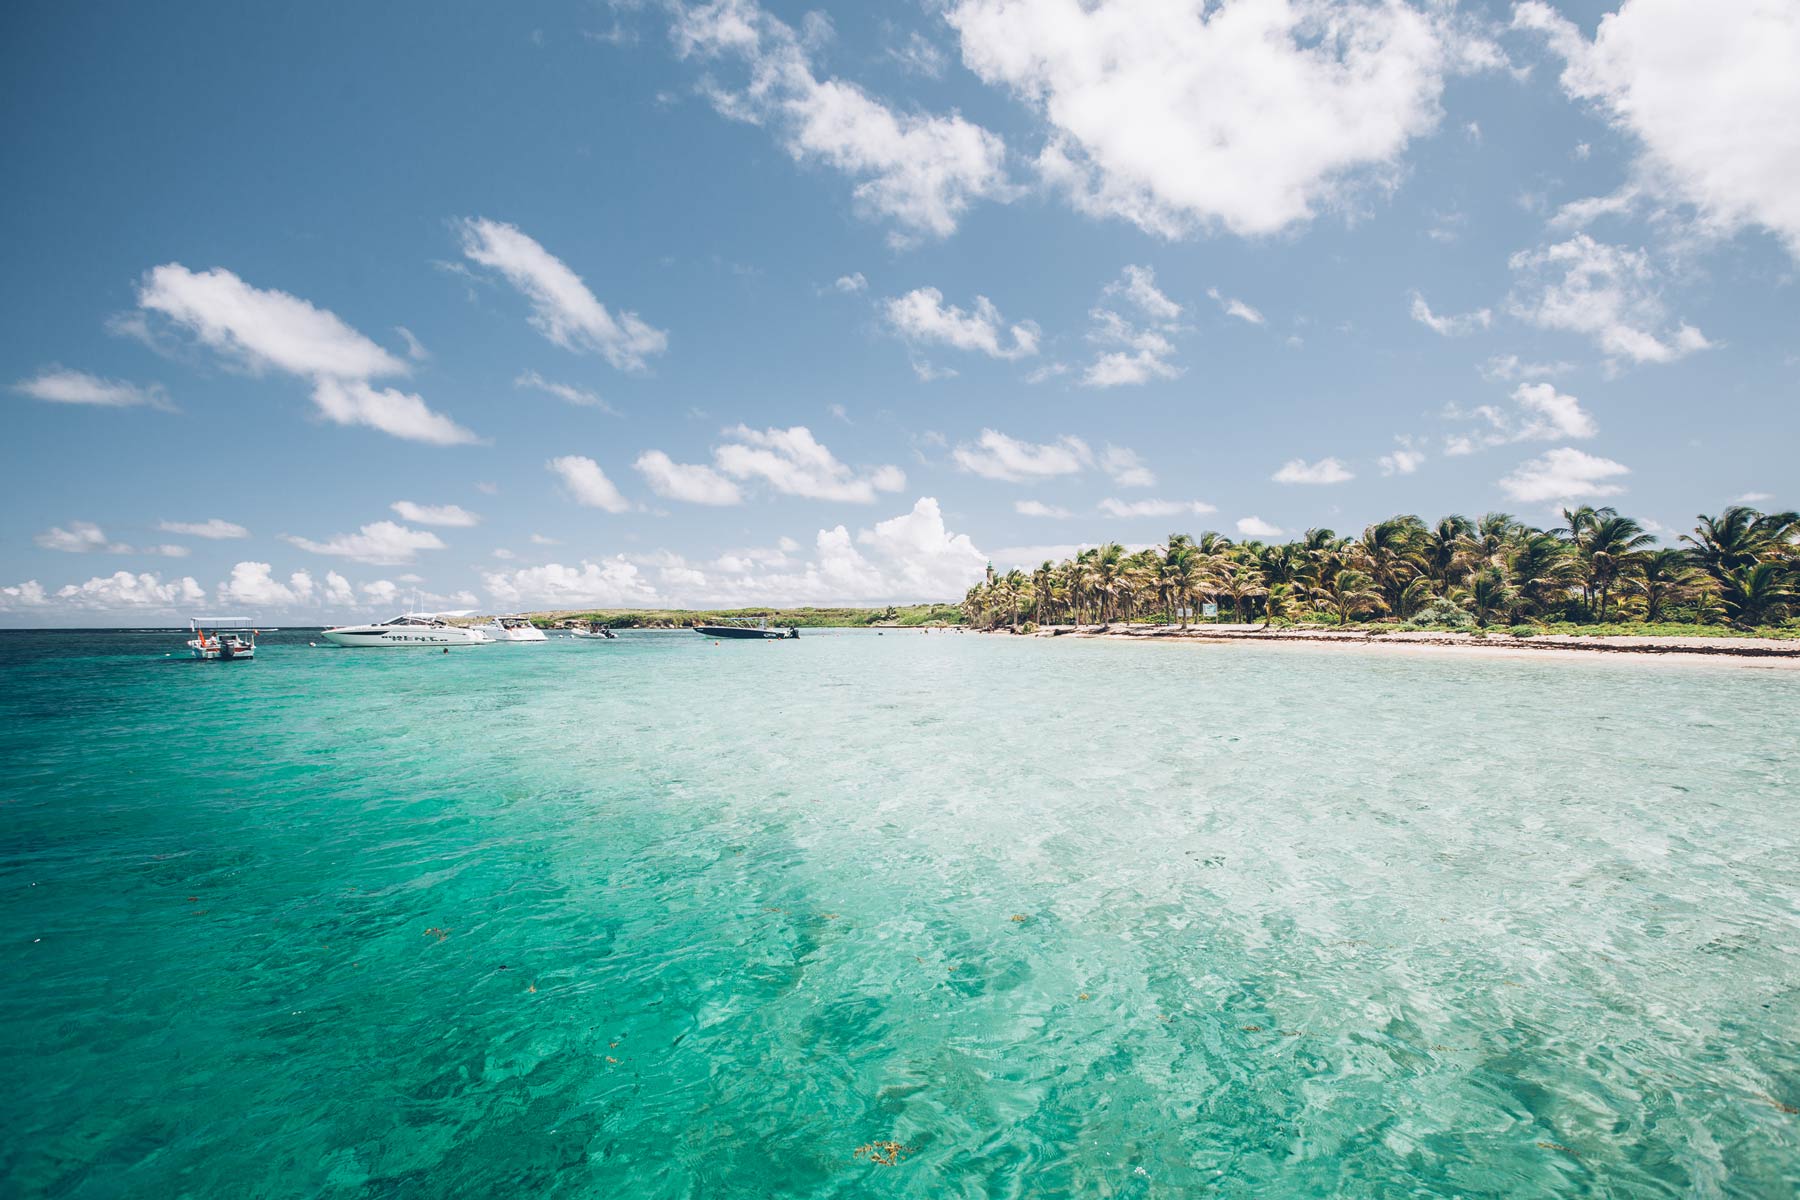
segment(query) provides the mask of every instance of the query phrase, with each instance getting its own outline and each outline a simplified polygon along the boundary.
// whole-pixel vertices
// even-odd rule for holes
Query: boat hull
[[[497,629],[490,627],[482,627],[481,631],[495,643],[540,643],[548,640],[544,632],[537,629]]]
[[[420,649],[471,647],[492,644],[490,639],[471,630],[452,628],[442,630],[397,628],[390,630],[363,630],[343,629],[323,631],[322,636],[333,644],[348,648],[385,648]]]
[[[798,632],[786,630],[735,626],[699,625],[694,630],[703,637],[760,640],[783,640],[796,637]]]

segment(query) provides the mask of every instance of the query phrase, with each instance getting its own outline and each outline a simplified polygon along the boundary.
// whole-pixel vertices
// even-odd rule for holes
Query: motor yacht
[[[513,615],[509,616],[494,616],[487,621],[473,627],[483,633],[496,642],[509,643],[546,642],[547,638],[544,632],[531,623],[527,617]]]
[[[255,654],[255,640],[258,631],[247,627],[249,618],[233,617],[200,617],[190,619],[190,631],[193,635],[186,643],[195,659],[210,661],[229,661],[253,659]]]
[[[406,613],[381,623],[338,627],[324,630],[323,637],[339,646],[361,648],[446,648],[491,645],[494,640],[479,628],[455,626],[445,621],[442,614]]]
[[[617,639],[616,633],[603,623],[596,621],[589,621],[582,625],[577,625],[571,631],[571,636],[578,639],[609,640]]]

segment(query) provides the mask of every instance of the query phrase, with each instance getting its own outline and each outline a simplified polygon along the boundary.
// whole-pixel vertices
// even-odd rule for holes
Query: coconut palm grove
[[[1219,618],[1277,626],[1322,623],[1414,630],[1509,627],[1518,632],[1573,625],[1595,632],[1644,632],[1646,626],[1704,626],[1714,633],[1735,630],[1800,636],[1800,511],[1767,513],[1740,504],[1698,519],[1694,529],[1667,546],[1636,520],[1609,507],[1564,508],[1560,525],[1545,530],[1496,511],[1475,519],[1453,514],[1429,525],[1417,515],[1398,515],[1366,527],[1357,537],[1315,527],[1295,542],[1234,541],[1216,532],[1171,535],[1165,545],[1129,550],[1117,542],[1084,549],[1072,558],[989,576],[968,590],[963,602],[966,621],[982,627],[1128,622],[1187,623],[1211,604]]]

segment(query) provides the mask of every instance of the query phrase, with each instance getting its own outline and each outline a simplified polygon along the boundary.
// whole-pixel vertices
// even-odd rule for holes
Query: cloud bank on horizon
[[[331,68],[293,48],[293,73],[365,69],[369,92],[295,109],[276,78],[236,80],[229,104],[177,68],[264,43],[266,14],[237,12],[200,30],[151,10],[129,13],[93,43],[71,13],[46,17],[19,78],[22,123],[54,112],[58,136],[10,148],[9,227],[33,234],[0,287],[9,338],[0,624],[98,623],[228,604],[291,622],[380,611],[405,597],[478,609],[954,600],[982,574],[1104,539],[1143,542],[1207,526],[1262,540],[1314,526],[1353,528],[1396,512],[1512,510],[1537,523],[1571,501],[1619,504],[1665,535],[1743,495],[1800,503],[1800,292],[1800,6],[1742,1],[1618,0],[1595,20],[1543,1],[951,0],[906,18],[841,5],[801,16],[750,0],[673,1],[618,7],[612,34],[504,10],[451,25],[458,52],[393,66],[378,48],[407,36],[405,13],[371,12]],[[468,61],[486,64],[493,87],[452,86]],[[412,96],[448,94],[442,112],[419,116]]]

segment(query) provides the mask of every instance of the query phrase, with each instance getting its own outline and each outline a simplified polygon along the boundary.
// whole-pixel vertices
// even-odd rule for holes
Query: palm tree
[[[1645,602],[1645,620],[1654,623],[1663,619],[1669,605],[1683,601],[1693,595],[1696,570],[1682,551],[1674,548],[1664,548],[1648,552],[1642,556],[1637,577],[1632,583]]]
[[[1620,516],[1611,507],[1596,511],[1588,510],[1591,514],[1583,524],[1576,545],[1585,566],[1584,594],[1591,602],[1597,597],[1599,621],[1606,620],[1609,595],[1625,575],[1633,569],[1639,552],[1655,541],[1635,520]]]
[[[1511,577],[1511,587],[1532,613],[1542,616],[1558,603],[1566,603],[1579,570],[1567,543],[1552,534],[1536,532],[1523,536],[1514,549],[1507,564]]]
[[[1800,522],[1800,512],[1764,514],[1746,506],[1732,505],[1715,518],[1700,514],[1694,536],[1682,535],[1680,539],[1692,548],[1687,552],[1694,563],[1716,579],[1722,580],[1724,573],[1753,564],[1773,554],[1791,539]]]
[[[1045,560],[1033,573],[1031,580],[1036,622],[1041,625],[1046,623],[1046,610],[1053,601],[1056,570],[1051,561]]]
[[[1782,619],[1787,613],[1789,606],[1800,599],[1800,594],[1790,584],[1785,564],[1774,562],[1761,562],[1725,571],[1719,579],[1721,587],[1720,597],[1726,612],[1733,622],[1741,627],[1749,627]]]
[[[1476,573],[1470,580],[1469,591],[1470,606],[1473,610],[1479,625],[1485,627],[1489,622],[1490,616],[1503,612],[1510,608],[1513,595],[1502,570],[1496,566],[1489,566]]]
[[[1407,586],[1424,568],[1417,555],[1417,547],[1425,534],[1425,526],[1416,516],[1395,516],[1367,527],[1360,541],[1360,558],[1389,611],[1402,611],[1402,596]]]
[[[1316,595],[1338,614],[1340,626],[1347,624],[1352,615],[1360,612],[1377,611],[1384,605],[1380,593],[1371,586],[1372,580],[1365,572],[1344,566],[1327,575],[1314,590]]]
[[[1421,556],[1428,576],[1435,584],[1437,594],[1444,595],[1455,580],[1463,543],[1476,532],[1474,525],[1467,517],[1453,514],[1441,519],[1427,535],[1421,548]]]

